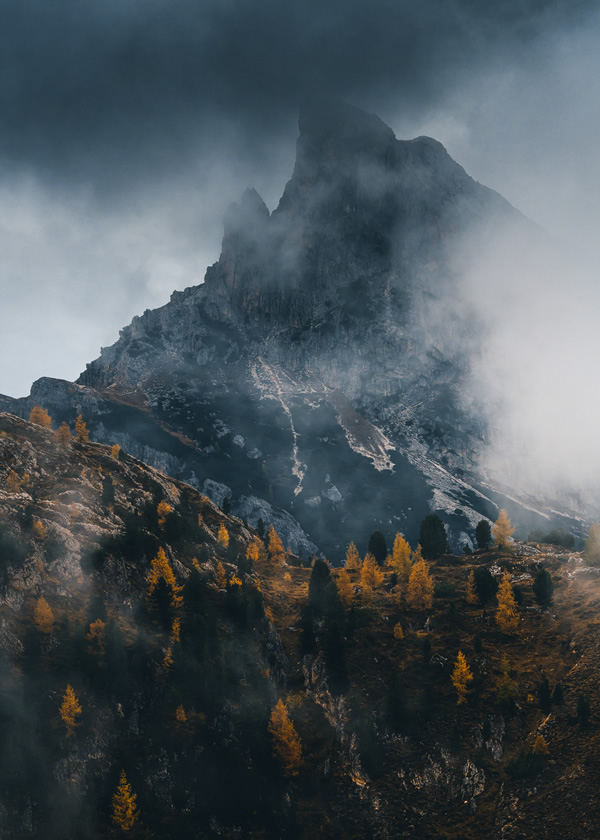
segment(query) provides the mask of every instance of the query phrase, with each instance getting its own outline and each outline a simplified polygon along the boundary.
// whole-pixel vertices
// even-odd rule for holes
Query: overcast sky
[[[273,210],[293,165],[298,102],[315,91],[328,92],[378,114],[404,139],[425,133],[437,137],[474,178],[492,187],[555,234],[599,256],[595,242],[600,221],[600,98],[598,94],[600,17],[596,3],[538,0],[421,0],[26,0],[0,0],[0,258],[1,317],[0,392],[22,397],[42,374],[74,379],[133,316],[167,301],[172,290],[201,282],[206,266],[218,259],[223,211],[249,184],[256,187]]]

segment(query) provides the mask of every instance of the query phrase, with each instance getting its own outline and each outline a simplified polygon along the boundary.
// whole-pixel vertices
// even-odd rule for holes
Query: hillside
[[[600,770],[597,672],[600,665],[597,569],[586,569],[579,553],[516,543],[512,552],[481,551],[465,556],[442,556],[429,564],[436,590],[431,610],[409,606],[406,586],[387,565],[370,601],[358,571],[349,572],[353,603],[342,606],[332,581],[342,574],[321,564],[303,566],[293,554],[268,552],[241,520],[225,514],[193,489],[105,445],[55,440],[55,432],[3,413],[0,419],[0,561],[2,565],[0,729],[2,837],[83,837],[124,836],[110,819],[122,769],[137,796],[139,819],[127,836],[150,838],[415,838],[592,838],[600,831],[596,794]],[[483,605],[465,601],[469,572],[487,567],[495,580],[509,572],[520,618],[516,632],[502,633],[496,623],[496,596]],[[287,774],[273,747],[267,723],[279,697],[283,700],[303,745],[297,774]],[[474,676],[466,702],[459,705],[450,674],[461,649]],[[533,581],[541,566],[548,570],[554,584],[553,604],[543,609],[534,598]],[[71,720],[59,712],[70,684],[82,709]],[[531,757],[533,743],[542,733],[550,755]],[[545,675],[555,702],[539,693]],[[163,548],[167,563],[155,564]]]

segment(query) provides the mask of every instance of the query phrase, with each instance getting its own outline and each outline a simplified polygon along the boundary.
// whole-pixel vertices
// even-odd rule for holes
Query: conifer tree
[[[163,548],[160,547],[156,556],[151,562],[150,572],[148,580],[149,586],[147,594],[147,598],[151,597],[162,578],[169,590],[169,594],[172,607],[176,608],[180,606],[182,601],[181,590],[177,585],[173,571]]]
[[[229,534],[224,522],[221,522],[219,527],[217,539],[218,543],[226,549],[229,545]]]
[[[132,793],[131,785],[127,782],[125,771],[121,770],[119,784],[117,790],[112,799],[112,821],[124,832],[128,832],[132,830],[139,818],[139,812],[136,807],[137,794]]]
[[[55,620],[53,612],[50,606],[44,597],[42,595],[37,601],[34,611],[34,620],[37,627],[43,634],[50,634],[53,629]]]
[[[68,683],[59,711],[62,720],[66,727],[67,737],[71,737],[74,733],[77,726],[79,726],[78,718],[82,713],[82,708],[74,691],[71,685]]]
[[[75,433],[78,443],[87,443],[89,440],[89,433],[86,425],[81,414],[79,414],[75,421]]]
[[[7,477],[7,486],[10,493],[18,493],[21,488],[21,482],[18,477],[17,473],[13,470],[10,470]]]
[[[283,562],[285,551],[283,544],[273,524],[271,523],[267,532],[268,540],[268,549],[269,557],[280,562]]]
[[[347,548],[345,562],[345,569],[349,571],[359,571],[361,567],[361,561],[359,552],[354,542],[352,541]]]
[[[183,706],[179,705],[176,710],[175,715],[176,720],[178,724],[185,723],[187,720],[187,715]]]
[[[273,710],[269,722],[268,729],[272,739],[274,751],[282,762],[284,774],[290,776],[297,775],[302,762],[302,751],[300,738],[290,718],[286,707],[281,698]]]
[[[550,574],[545,568],[540,568],[537,573],[534,581],[533,588],[535,598],[538,604],[543,607],[547,607],[552,603],[553,597],[554,585]]]
[[[474,605],[479,602],[475,579],[475,573],[473,569],[470,572],[468,579],[466,597],[467,604]]]
[[[469,692],[469,684],[473,679],[473,675],[466,661],[466,659],[462,651],[458,651],[457,659],[451,677],[452,682],[458,696],[457,705],[465,703]]]
[[[30,422],[45,428],[51,428],[52,422],[47,410],[35,404],[31,410],[29,417],[29,422]]]
[[[352,606],[354,598],[354,590],[350,578],[346,569],[340,569],[335,577],[339,598],[342,604],[346,609]]]
[[[435,559],[444,554],[449,553],[449,547],[445,527],[443,522],[437,514],[429,513],[421,523],[419,542],[422,548],[423,557],[427,559]]]
[[[218,589],[225,589],[227,582],[227,576],[223,564],[219,561],[216,568],[216,581]]]
[[[368,552],[363,562],[361,570],[360,578],[363,600],[367,603],[371,603],[373,598],[374,589],[382,584],[384,577],[384,573],[377,562],[375,556]]]
[[[506,571],[499,586],[497,597],[498,603],[498,608],[496,614],[496,622],[502,632],[507,633],[512,633],[516,631],[519,625],[519,618],[510,580],[510,576]]]
[[[496,695],[498,703],[510,708],[518,696],[518,687],[517,683],[511,676],[511,670],[510,661],[505,653],[502,660],[502,677],[499,682]]]
[[[111,446],[111,457],[115,459],[115,460],[119,460],[120,458],[120,449],[121,449],[119,444],[116,443]]]
[[[417,551],[418,559],[413,564],[410,575],[407,588],[406,597],[407,605],[414,609],[428,610],[432,608],[433,602],[434,586],[433,581],[429,573],[427,563],[420,554],[420,545]]]
[[[91,623],[87,634],[88,650],[90,653],[98,657],[103,657],[105,650],[105,623],[102,619],[98,618]]]
[[[173,510],[170,504],[165,501],[160,501],[157,506],[157,520],[159,526],[163,531],[166,525],[167,518],[172,511]]]
[[[399,641],[404,640],[404,634],[401,623],[397,622],[394,626],[393,631],[394,638]]]
[[[397,575],[399,580],[407,581],[410,575],[411,565],[411,550],[409,544],[399,532],[395,537],[392,556],[392,565]]]
[[[491,527],[488,520],[482,518],[476,527],[475,535],[478,547],[483,550],[487,549],[491,543],[492,537]]]
[[[534,755],[539,756],[549,756],[549,750],[548,745],[543,735],[539,734],[536,738],[533,747],[532,751]]]
[[[381,531],[377,530],[370,535],[368,546],[368,553],[372,554],[379,566],[383,566],[385,562],[387,554],[387,547],[384,534]]]
[[[508,517],[506,510],[501,509],[498,517],[492,529],[493,538],[497,547],[501,548],[507,548],[509,544],[509,541],[515,530],[512,526]]]
[[[33,531],[35,539],[42,542],[46,539],[47,533],[46,529],[44,525],[38,518],[33,524]]]
[[[64,448],[68,445],[71,440],[72,435],[68,425],[65,421],[59,427],[54,433],[54,440],[57,445]]]

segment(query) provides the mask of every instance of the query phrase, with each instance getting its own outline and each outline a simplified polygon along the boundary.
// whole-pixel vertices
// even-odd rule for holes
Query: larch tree
[[[87,443],[89,440],[89,433],[86,425],[81,414],[79,414],[75,421],[75,433],[78,443]]]
[[[121,448],[119,444],[116,443],[111,446],[111,457],[115,459],[115,460],[119,460],[120,458],[120,452]]]
[[[219,561],[216,568],[216,581],[218,589],[225,589],[227,582],[227,575],[223,563]]]
[[[139,818],[139,812],[136,806],[137,795],[132,792],[131,785],[127,782],[125,771],[121,770],[119,784],[115,793],[112,798],[112,821],[124,832],[128,832],[132,830]]]
[[[346,609],[352,606],[354,599],[354,590],[350,578],[346,569],[342,569],[337,572],[335,580],[338,591],[339,598],[342,604]]]
[[[63,422],[54,433],[54,440],[56,444],[62,448],[65,448],[70,442],[72,437],[71,432],[67,423]]]
[[[519,617],[509,575],[506,571],[500,583],[497,595],[498,605],[496,616],[496,622],[501,631],[508,634],[516,631],[519,625]]]
[[[549,749],[546,740],[542,734],[538,734],[535,740],[532,751],[534,755],[544,757],[549,755]]]
[[[167,517],[171,514],[173,509],[170,504],[165,501],[160,501],[157,506],[157,512],[158,524],[161,529],[164,530],[167,521]]]
[[[432,578],[429,572],[427,564],[422,556],[413,565],[411,570],[406,593],[406,601],[408,606],[414,609],[429,610],[433,604],[434,586]]]
[[[47,635],[51,633],[53,629],[55,620],[53,612],[50,606],[43,596],[37,600],[34,612],[34,621],[37,628],[43,633]]]
[[[98,618],[90,624],[87,635],[88,649],[89,653],[97,657],[103,657],[105,650],[105,623],[102,619]]]
[[[368,552],[362,565],[360,577],[363,599],[367,603],[371,603],[373,598],[374,589],[381,585],[384,579],[384,572],[380,567],[374,555]]]
[[[218,543],[226,549],[229,545],[229,541],[230,539],[228,531],[224,523],[221,521],[219,528],[217,538]]]
[[[300,738],[289,715],[285,703],[280,699],[274,708],[269,721],[268,728],[272,741],[274,751],[281,761],[285,775],[292,776],[297,775],[302,762],[302,750]]]
[[[398,577],[398,579],[406,582],[410,576],[411,564],[411,552],[410,545],[400,533],[396,533],[393,547],[392,560],[392,566]]]
[[[7,485],[9,492],[14,494],[19,492],[21,488],[21,482],[15,470],[10,470],[7,477]]]
[[[38,518],[33,524],[33,531],[35,539],[42,543],[46,539],[47,533],[46,529],[44,525]]]
[[[283,544],[272,522],[269,526],[267,535],[268,537],[268,551],[270,559],[275,559],[281,562],[283,562],[285,551]]]
[[[475,605],[479,603],[479,598],[476,585],[475,577],[475,573],[473,569],[471,569],[467,582],[466,601],[469,605]]]
[[[148,581],[149,585],[147,595],[150,599],[162,578],[170,591],[170,598],[172,607],[177,608],[182,604],[181,588],[177,586],[174,574],[168,559],[162,547],[160,547],[156,556],[151,562],[150,571]]]
[[[78,719],[82,713],[82,708],[72,686],[68,684],[65,691],[59,711],[62,720],[65,726],[67,737],[71,737],[74,733],[76,728],[79,724]]]
[[[492,533],[496,546],[502,549],[508,547],[510,538],[511,538],[515,530],[511,524],[506,510],[501,509],[498,517],[492,529]]]
[[[361,558],[355,543],[352,541],[347,548],[345,560],[345,569],[349,571],[359,571],[361,567]]]
[[[468,665],[465,656],[460,650],[451,676],[452,683],[457,693],[457,706],[465,702],[470,691],[469,684],[473,679],[473,675]]]
[[[45,428],[51,428],[52,422],[47,410],[37,405],[34,405],[30,412],[29,419],[30,422]]]

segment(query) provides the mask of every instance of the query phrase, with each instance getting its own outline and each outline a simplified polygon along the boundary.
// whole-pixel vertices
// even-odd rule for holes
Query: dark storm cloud
[[[542,32],[578,15],[586,4],[567,2],[506,2],[373,0],[369,2],[300,0],[65,0],[4,0],[0,7],[0,154],[8,165],[27,165],[58,177],[89,178],[114,189],[136,178],[179,171],[185,160],[224,142],[251,157],[283,126],[288,133],[299,100],[316,92],[347,97],[389,96],[409,110],[433,104],[483,61],[488,65],[501,55],[526,51]]]

